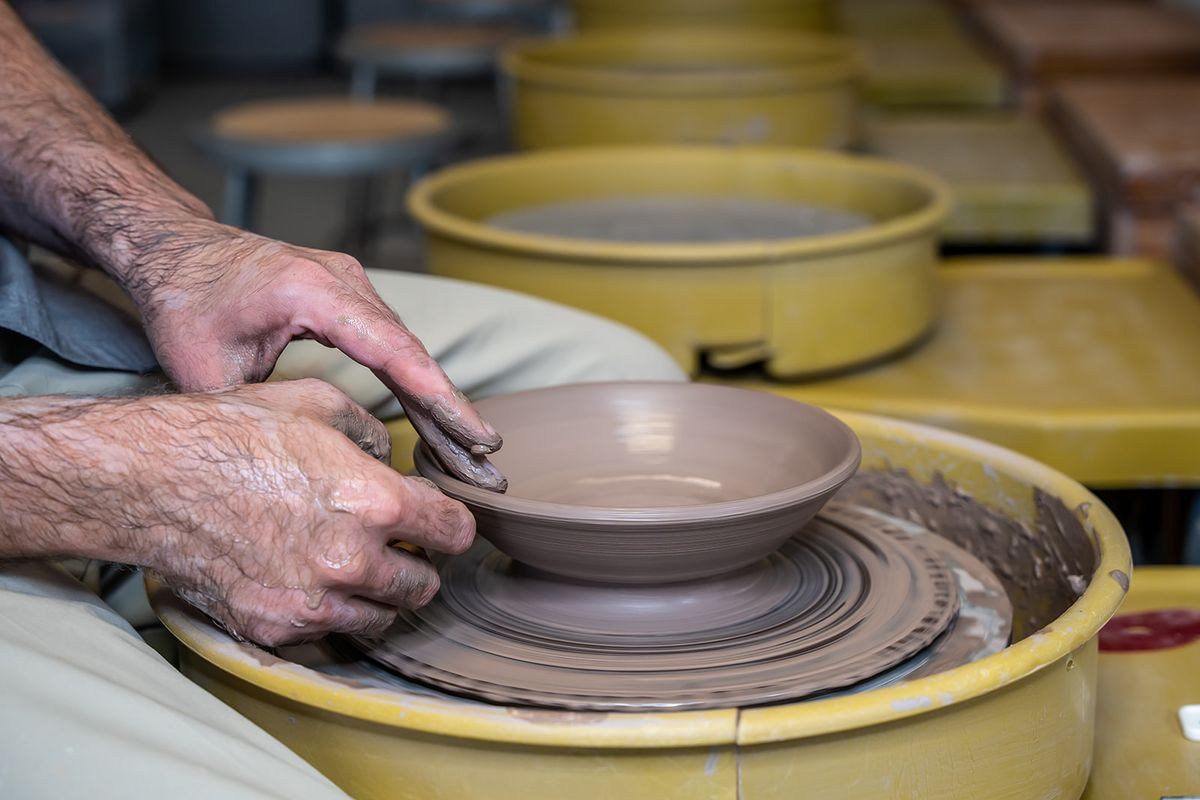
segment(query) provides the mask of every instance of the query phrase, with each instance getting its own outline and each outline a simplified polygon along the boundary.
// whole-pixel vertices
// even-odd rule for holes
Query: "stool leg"
[[[352,97],[365,100],[373,100],[377,92],[378,73],[374,66],[366,64],[355,64],[352,70],[350,93]]]
[[[226,176],[221,221],[227,224],[247,229],[252,227],[253,206],[256,192],[256,179],[250,172],[240,169],[228,169]]]
[[[352,178],[349,186],[347,231],[345,244],[347,249],[352,253],[361,255],[365,253],[373,232],[376,201],[379,194],[378,179],[373,176]]]

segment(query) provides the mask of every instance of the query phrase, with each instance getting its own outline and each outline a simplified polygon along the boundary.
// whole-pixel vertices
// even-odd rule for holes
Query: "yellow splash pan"
[[[672,30],[683,24],[691,26],[715,28],[725,31],[751,29],[786,29],[823,30],[832,23],[832,0],[570,0],[575,26],[582,31],[607,30]]]
[[[1081,257],[1056,259],[978,258],[950,260],[940,274],[944,310],[935,334],[913,353],[887,364],[823,380],[791,384],[750,379],[728,381],[813,403],[910,419],[958,431],[1013,448],[1095,487],[1200,485],[1200,325],[1200,297],[1167,265],[1145,260]]]
[[[429,269],[436,274],[495,285],[540,296],[606,316],[637,328],[664,346],[686,370],[695,371],[702,351],[719,356],[722,364],[742,364],[765,358],[771,375],[793,377],[869,361],[904,348],[929,330],[937,313],[937,229],[949,209],[949,193],[939,181],[915,169],[861,157],[780,148],[642,147],[551,151],[477,161],[443,170],[414,187],[408,205],[426,232]],[[488,226],[485,221],[504,211],[570,200],[663,195],[763,198],[803,202],[860,212],[875,221],[867,229],[780,241],[715,244],[636,244],[578,240],[505,231]]]
[[[485,705],[425,691],[390,689],[323,675],[235,641],[152,585],[151,594],[160,617],[182,644],[182,667],[188,676],[288,745],[353,795],[360,798],[655,798],[779,798],[803,795],[828,800],[869,797],[910,797],[925,800],[960,800],[965,797],[1079,797],[1091,765],[1097,657],[1096,632],[1119,606],[1128,585],[1131,558],[1120,525],[1092,494],[1065,476],[1015,453],[949,432],[848,412],[842,416],[861,438],[865,469],[905,469],[920,487],[940,482],[1026,525],[1037,538],[1039,494],[1055,498],[1079,524],[1073,542],[1095,553],[1095,569],[1078,600],[1042,610],[1048,625],[1018,633],[1019,641],[993,656],[927,678],[856,694],[770,707],[670,713],[568,713]]]
[[[1181,705],[1198,703],[1194,678],[1200,670],[1200,640],[1180,646],[1154,651],[1100,653],[1095,765],[1084,800],[1126,800],[1130,798],[1188,797],[1194,795],[1200,784],[1200,746],[1183,737],[1176,714]],[[1119,612],[1123,614],[1168,609],[1200,609],[1200,567],[1137,567],[1134,583]]]
[[[621,144],[769,144],[842,148],[856,140],[856,84],[861,68],[856,47],[847,39],[776,31],[738,33],[691,30],[648,34],[623,32],[517,42],[507,47],[501,57],[515,145],[523,149]]]

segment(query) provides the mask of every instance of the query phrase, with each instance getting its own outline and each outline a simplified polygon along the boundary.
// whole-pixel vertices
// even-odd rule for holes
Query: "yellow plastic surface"
[[[182,663],[186,673],[301,754],[355,796],[363,798],[713,798],[852,798],[905,797],[936,800],[1078,797],[1086,778],[1092,733],[1095,680],[1095,634],[1120,603],[1125,591],[1113,571],[1130,571],[1128,547],[1115,519],[1095,497],[1065,476],[1008,451],[942,431],[851,413],[841,415],[861,437],[865,467],[900,466],[925,482],[940,474],[985,503],[1032,524],[1035,486],[1077,509],[1098,550],[1098,566],[1084,595],[1048,627],[988,658],[927,678],[858,694],[760,709],[650,714],[577,714],[533,711],[470,703],[443,696],[368,687],[320,675],[233,640],[152,586],[151,593],[161,618],[189,652]]]
[[[1000,107],[1008,101],[1010,90],[1008,80],[1002,68],[991,60],[965,36],[956,34],[921,35],[888,33],[877,33],[860,38],[865,66],[862,98],[872,105],[889,109],[986,109]]]
[[[1200,641],[1180,647],[1155,651],[1102,653],[1100,659],[1095,764],[1084,800],[1127,800],[1131,798],[1191,797],[1200,795],[1200,744],[1183,738],[1176,714],[1180,705],[1200,703]],[[1140,567],[1135,570],[1134,581],[1120,613],[1177,608],[1200,609],[1200,567]]]
[[[696,371],[700,350],[710,350],[726,364],[766,358],[773,375],[795,376],[866,361],[897,350],[922,335],[936,319],[936,230],[948,207],[948,197],[940,182],[906,166],[830,153],[782,149],[666,148],[609,148],[548,152],[478,161],[442,171],[414,188],[409,206],[426,231],[429,269],[435,274],[492,284],[573,305],[632,325],[663,345],[685,369]],[[484,221],[507,210],[574,199],[641,196],[745,196],[797,201],[855,210],[881,222],[859,231],[772,242],[659,245],[598,242],[514,233],[485,226]]]
[[[1085,483],[1098,487],[1163,486],[1200,484],[1200,298],[1170,267],[1150,261],[1097,258],[1033,259],[952,259],[940,273],[944,306],[937,332],[914,352],[890,363],[825,380],[789,384],[749,379],[726,381],[771,391],[811,403],[911,419],[970,434],[1025,453]]]
[[[834,14],[838,30],[855,37],[866,37],[882,35],[901,35],[927,37],[957,35],[961,25],[949,5],[941,0],[836,0]]]
[[[954,207],[942,230],[943,241],[957,244],[1085,244],[1094,237],[1092,194],[1087,183],[1047,130],[1033,119],[1005,114],[916,114],[877,117],[867,127],[867,148],[873,154],[926,169],[949,183],[954,197]]]
[[[647,34],[625,32],[519,42],[506,49],[500,61],[508,87],[514,142],[523,149],[620,144],[767,144],[841,148],[856,140],[857,81],[862,70],[857,50],[851,41],[832,37],[774,32],[740,33],[694,31]]]
[[[750,29],[784,29],[823,30],[830,26],[832,19],[831,0],[571,0],[570,4],[576,27],[584,31],[621,29],[628,30],[673,30],[682,25],[717,28],[723,31]]]

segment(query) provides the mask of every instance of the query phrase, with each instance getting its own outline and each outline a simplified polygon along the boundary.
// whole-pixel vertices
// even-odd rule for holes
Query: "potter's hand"
[[[385,464],[390,448],[385,427],[331,385],[311,380],[238,387],[213,393],[114,399],[24,398],[0,401],[0,559],[78,555],[141,565],[157,571],[181,596],[203,609],[238,636],[271,645],[312,639],[331,631],[378,634],[393,621],[398,610],[428,603],[439,588],[437,573],[426,559],[388,546],[398,540],[435,551],[459,554],[472,544],[475,524],[466,508],[421,479],[403,477]]]
[[[291,246],[202,218],[174,228],[159,247],[149,248],[124,282],[141,309],[153,347],[165,371],[185,391],[205,390],[266,379],[285,346],[293,339],[310,338],[338,349],[370,369],[395,393],[416,429],[448,470],[468,483],[503,492],[507,483],[485,456],[501,446],[501,438],[481,418],[409,330],[375,292],[359,262],[347,255]]]

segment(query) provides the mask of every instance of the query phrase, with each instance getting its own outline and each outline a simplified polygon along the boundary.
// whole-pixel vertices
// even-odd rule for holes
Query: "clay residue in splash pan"
[[[743,197],[660,197],[620,197],[562,202],[510,211],[487,219],[487,225],[511,231],[575,239],[649,244],[716,243],[752,241],[775,241],[858,230],[871,225],[871,218],[855,212],[812,204]]]
[[[1057,498],[1034,488],[1036,519],[1032,527],[985,504],[937,474],[928,485],[917,481],[906,469],[861,470],[838,495],[838,500],[875,508],[902,519],[909,519],[950,540],[981,560],[997,575],[1008,593],[1014,607],[1013,638],[1015,642],[1048,625],[1077,600],[1095,570],[1098,557],[1091,538],[1075,514]]]

